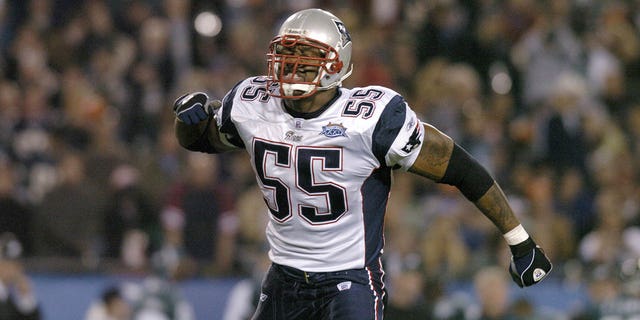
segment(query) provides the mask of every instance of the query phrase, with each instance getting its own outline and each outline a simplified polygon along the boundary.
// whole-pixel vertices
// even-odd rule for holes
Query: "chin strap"
[[[339,81],[334,82],[331,84],[327,86],[321,86],[317,87],[317,90],[321,91],[326,90],[339,86],[341,86],[343,81],[351,75],[353,71],[353,64],[351,64],[348,71],[341,77]]]

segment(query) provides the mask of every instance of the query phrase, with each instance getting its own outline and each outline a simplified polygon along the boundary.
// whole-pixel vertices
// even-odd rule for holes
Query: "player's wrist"
[[[510,245],[510,250],[514,258],[520,258],[528,255],[532,253],[536,246],[535,242],[529,237],[527,240],[515,245]]]
[[[528,254],[534,249],[536,245],[524,228],[520,223],[519,225],[503,235],[514,257],[518,258]]]
[[[521,224],[519,224],[519,225],[515,227],[503,235],[503,236],[509,246],[517,245],[525,241],[529,238],[529,235]]]

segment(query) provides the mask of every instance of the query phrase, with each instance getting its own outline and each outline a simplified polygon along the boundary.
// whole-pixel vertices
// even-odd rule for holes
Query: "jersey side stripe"
[[[367,266],[366,269],[368,274],[369,286],[375,298],[374,299],[374,319],[379,319],[378,308],[379,310],[379,305],[381,302],[380,296],[379,296],[377,291],[373,283],[373,277],[371,271]]]
[[[374,319],[378,320],[383,318],[385,297],[386,293],[384,279],[385,273],[383,268],[381,259],[379,257],[377,264],[372,266],[376,267],[372,270],[371,266],[366,266],[365,269],[367,271],[368,277],[369,286],[371,290],[374,297]]]
[[[379,257],[384,246],[384,237],[383,230],[384,216],[390,189],[389,187],[391,178],[391,168],[385,166],[375,170],[364,182],[361,188],[363,212],[365,251],[365,265],[369,265],[375,262]]]

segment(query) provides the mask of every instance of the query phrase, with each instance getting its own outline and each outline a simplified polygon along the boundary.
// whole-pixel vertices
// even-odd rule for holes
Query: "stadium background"
[[[210,157],[184,152],[173,139],[171,102],[184,91],[201,90],[218,99],[241,78],[264,72],[266,47],[282,19],[297,9],[320,6],[343,18],[353,37],[355,71],[345,86],[376,84],[388,86],[403,94],[422,119],[449,134],[486,166],[502,185],[520,218],[554,262],[552,277],[533,289],[521,290],[505,280],[509,253],[500,235],[456,190],[405,174],[397,174],[387,217],[385,258],[391,310],[426,308],[424,318],[450,317],[460,310],[473,319],[483,298],[498,306],[503,302],[513,317],[579,318],[610,301],[628,301],[639,305],[640,193],[638,174],[640,160],[640,101],[637,90],[640,77],[640,1],[552,0],[323,1],[249,0],[205,1],[155,0],[0,0],[0,232],[13,232],[24,248],[20,261],[32,279],[45,319],[79,319],[107,287],[142,283],[151,276],[161,276],[193,306],[198,319],[220,319],[237,284],[255,284],[265,265],[263,204],[243,152]],[[640,307],[627,312],[640,315]]]

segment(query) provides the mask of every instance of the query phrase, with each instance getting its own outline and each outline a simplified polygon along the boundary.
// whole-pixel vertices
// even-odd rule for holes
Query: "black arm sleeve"
[[[198,139],[193,143],[186,147],[187,150],[213,154],[219,152],[215,148],[210,142],[208,138],[208,132],[212,122],[213,122],[214,116],[212,110],[209,110],[209,117],[205,126],[204,130]]]
[[[457,144],[455,144],[448,166],[444,175],[438,183],[443,183],[456,186],[468,200],[474,202],[484,195],[493,184],[494,180],[484,167],[479,163],[461,147]]]

